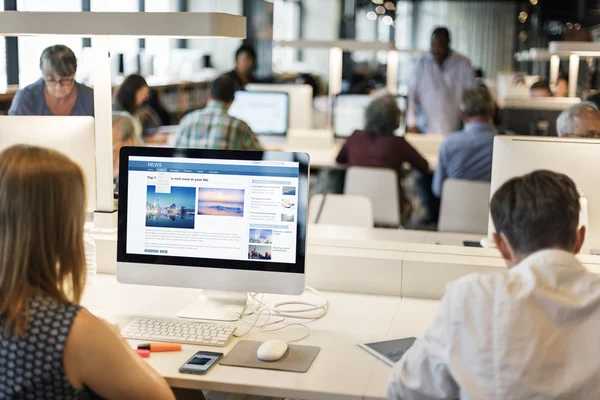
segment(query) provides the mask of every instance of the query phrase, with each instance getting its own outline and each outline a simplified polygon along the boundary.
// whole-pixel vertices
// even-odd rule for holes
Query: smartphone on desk
[[[223,353],[199,351],[185,363],[180,367],[179,372],[183,373],[200,374],[205,374],[211,368],[223,357]]]

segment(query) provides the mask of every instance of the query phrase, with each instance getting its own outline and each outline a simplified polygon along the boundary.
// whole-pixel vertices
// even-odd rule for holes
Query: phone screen
[[[205,373],[224,355],[221,353],[205,352],[201,351],[197,353],[180,368],[180,372],[184,373],[188,373],[201,374]]]

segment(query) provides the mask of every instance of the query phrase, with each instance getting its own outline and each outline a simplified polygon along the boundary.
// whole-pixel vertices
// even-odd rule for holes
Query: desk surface
[[[320,240],[327,239],[335,239],[386,242],[394,242],[443,245],[450,246],[463,246],[463,241],[475,241],[479,242],[483,236],[478,234],[438,232],[432,231],[379,228],[368,228],[344,226],[316,224],[310,224],[308,231],[308,243],[318,244]]]
[[[218,365],[205,376],[180,374],[177,369],[198,350],[215,351],[216,348],[184,345],[182,352],[175,353],[153,354],[148,362],[174,387],[252,394],[256,395],[310,399],[339,399],[384,398],[390,368],[358,347],[358,343],[394,337],[419,336],[430,323],[437,308],[437,302],[428,300],[404,299],[393,297],[324,292],[330,303],[330,313],[321,320],[309,323],[312,334],[297,344],[319,346],[322,350],[307,374],[238,368]],[[99,275],[96,313],[110,320],[118,322],[120,316],[136,316],[174,317],[178,311],[197,298],[199,290],[188,289],[125,285],[117,283],[114,275]],[[276,333],[266,333],[255,329],[242,339],[255,340],[266,340],[273,339],[292,340],[303,335],[305,331],[302,327],[291,327]],[[266,302],[271,303],[288,296],[265,296]],[[241,339],[234,339],[230,345],[222,350],[225,354]],[[90,304],[90,294],[84,295],[84,304]],[[303,299],[312,301],[312,295],[305,294]],[[248,326],[240,323],[240,330]],[[132,345],[139,343],[131,340]]]

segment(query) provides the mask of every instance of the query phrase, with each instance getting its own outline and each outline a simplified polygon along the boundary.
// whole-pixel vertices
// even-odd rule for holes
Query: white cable
[[[302,319],[314,321],[323,317],[327,314],[329,306],[328,300],[318,291],[310,287],[306,287],[306,290],[312,292],[322,299],[322,304],[318,305],[306,302],[292,301],[281,302],[271,306],[264,303],[264,294],[262,294],[259,301],[257,293],[249,293],[248,296],[258,304],[252,311],[246,312],[247,304],[239,315],[239,321],[250,323],[243,320],[243,317],[257,313],[256,318],[249,329],[242,334],[236,334],[235,337],[242,337],[246,335],[257,326],[264,332],[276,332],[294,326],[300,326],[306,329],[307,333],[302,337],[297,339],[286,341],[289,343],[300,341],[310,336],[311,332],[309,327],[301,323],[293,323],[270,329],[263,329],[281,322],[286,318]],[[258,321],[264,313],[268,313],[268,319],[262,324],[258,326]],[[272,316],[283,317],[277,321],[269,322]],[[285,309],[281,308],[290,306],[299,306],[302,308]]]
[[[316,320],[322,318],[327,314],[329,306],[328,300],[319,292],[313,288],[307,286],[305,290],[312,292],[322,299],[322,304],[316,305],[311,303],[296,301],[289,301],[277,303],[272,306],[266,305],[263,301],[258,299],[256,294],[249,294],[252,299],[271,311],[273,315],[284,317],[297,319]],[[289,306],[300,306],[303,308],[283,309],[281,308]]]

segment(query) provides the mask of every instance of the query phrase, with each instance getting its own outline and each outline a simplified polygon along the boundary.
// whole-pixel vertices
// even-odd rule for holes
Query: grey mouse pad
[[[320,351],[320,347],[293,345],[289,345],[288,351],[280,360],[269,362],[259,360],[257,356],[257,350],[263,342],[255,341],[239,341],[234,348],[220,361],[220,365],[253,368],[275,370],[303,373],[307,372]]]

